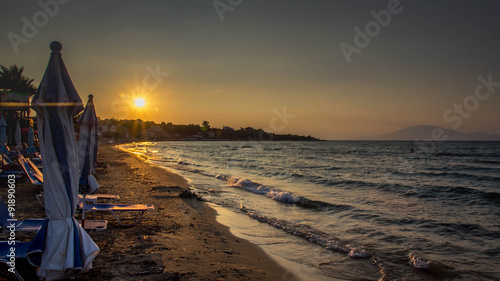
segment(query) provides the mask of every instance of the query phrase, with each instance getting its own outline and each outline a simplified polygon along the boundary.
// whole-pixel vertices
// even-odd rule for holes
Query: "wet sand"
[[[190,186],[183,177],[146,163],[139,155],[135,156],[110,145],[101,145],[98,159],[109,164],[109,171],[98,171],[96,177],[101,186],[97,193],[120,195],[120,203],[134,203],[153,204],[156,210],[146,212],[142,220],[137,226],[126,228],[120,227],[111,215],[101,215],[95,218],[108,220],[108,230],[98,232],[92,231],[90,235],[102,251],[94,261],[92,271],[76,276],[75,280],[295,280],[292,274],[278,264],[259,247],[231,234],[229,229],[216,221],[216,212],[204,203],[194,198],[182,198],[178,196]],[[17,192],[17,219],[45,217],[44,210],[35,198],[36,194],[41,191],[41,187],[34,187],[28,183],[18,184]],[[29,241],[34,237],[34,233],[26,233],[17,232],[17,240]],[[0,280],[14,277],[5,274],[7,267],[3,266],[0,275]],[[0,195],[6,197],[7,188],[1,188]],[[1,234],[1,239],[6,240],[7,234]]]

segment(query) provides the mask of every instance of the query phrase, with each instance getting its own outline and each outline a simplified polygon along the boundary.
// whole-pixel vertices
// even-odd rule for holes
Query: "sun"
[[[135,105],[140,108],[144,107],[145,105],[145,100],[142,98],[136,98],[134,101]]]

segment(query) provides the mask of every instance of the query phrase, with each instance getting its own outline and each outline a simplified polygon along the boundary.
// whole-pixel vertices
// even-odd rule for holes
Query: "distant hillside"
[[[448,129],[444,129],[439,127],[427,125],[420,126],[413,126],[397,131],[375,136],[363,137],[359,140],[406,140],[410,141],[419,140],[433,140],[433,131],[435,135],[440,132],[444,132],[443,135],[447,137],[446,140],[455,141],[500,141],[500,134],[490,134],[481,132],[463,133],[454,130]]]

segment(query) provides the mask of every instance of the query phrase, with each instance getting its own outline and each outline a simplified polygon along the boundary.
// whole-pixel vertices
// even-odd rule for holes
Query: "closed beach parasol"
[[[80,185],[82,188],[84,203],[86,194],[93,194],[99,187],[97,182],[92,173],[95,162],[97,158],[98,144],[98,137],[97,132],[98,122],[93,101],[93,95],[89,95],[89,98],[85,108],[78,122],[81,124],[78,145],[80,176]],[[85,212],[82,210],[82,223],[85,224]]]
[[[97,157],[98,147],[98,122],[93,101],[93,95],[90,95],[84,111],[78,122],[81,124],[78,143],[79,162],[80,174],[80,184],[84,189],[84,193],[88,194],[88,193],[92,194],[100,187],[92,174]]]
[[[0,153],[4,154],[9,152],[6,146],[7,139],[6,130],[7,124],[3,116],[1,116],[0,121]]]
[[[70,78],[61,56],[62,45],[58,42],[52,42],[50,46],[52,51],[47,68],[40,85],[32,101],[32,107],[37,113],[40,151],[43,158],[44,190],[45,210],[48,217],[42,227],[37,233],[28,252],[28,258],[33,265],[40,267],[37,274],[41,279],[52,280],[70,277],[80,272],[84,272],[92,268],[92,261],[99,252],[99,248],[73,217],[76,211],[77,195],[79,180],[77,148],[72,118],[83,109],[81,100]]]
[[[6,145],[7,139],[6,130],[7,124],[3,116],[1,116],[0,121],[0,149],[2,168],[2,172],[6,172],[4,170],[4,163],[3,154],[7,154],[9,151]]]
[[[16,123],[15,134],[15,138],[16,148],[19,152],[22,148],[21,141],[21,130],[20,125],[18,120]]]
[[[29,127],[27,138],[28,149],[27,147],[26,152],[28,154],[32,154],[36,152],[36,150],[34,146],[34,132],[32,127]]]

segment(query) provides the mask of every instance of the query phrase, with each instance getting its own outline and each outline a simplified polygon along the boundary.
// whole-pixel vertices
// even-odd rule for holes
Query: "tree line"
[[[100,120],[101,127],[101,131],[104,137],[111,138],[128,138],[166,140],[193,139],[216,140],[251,141],[316,141],[320,140],[311,136],[305,136],[290,134],[278,134],[267,132],[262,129],[257,129],[250,127],[235,129],[225,126],[220,128],[212,127],[208,121],[204,121],[200,124],[195,124],[181,125],[170,123],[162,122],[158,124],[152,121],[144,121],[140,119],[132,120],[119,120],[115,118]]]

